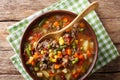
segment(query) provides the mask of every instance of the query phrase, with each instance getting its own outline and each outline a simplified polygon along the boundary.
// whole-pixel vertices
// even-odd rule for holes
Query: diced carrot
[[[49,75],[51,76],[55,76],[55,73],[52,73],[50,70]]]
[[[31,64],[33,67],[35,64],[35,62],[33,60]]]
[[[80,67],[83,63],[83,61],[79,61],[78,65],[79,64]]]
[[[81,70],[80,68],[79,68],[77,68],[77,72],[79,72],[80,74]]]
[[[76,78],[80,75],[79,74],[77,71],[71,75],[75,78]]]
[[[92,57],[92,55],[88,49],[87,51],[87,55],[88,57]]]
[[[54,67],[55,69],[59,69],[61,65],[59,64],[55,64]]]
[[[63,20],[63,22],[67,22],[69,20],[65,17]]]
[[[78,68],[76,72],[74,74],[73,72],[73,77],[76,78],[80,75],[81,71],[79,68]]]
[[[37,33],[36,32],[33,36],[33,39],[31,40],[37,41],[41,36],[41,34]]]
[[[83,22],[81,22],[80,25],[80,27],[85,27],[85,23]]]
[[[62,57],[62,53],[60,52],[59,51],[57,55],[60,59]]]
[[[30,57],[28,61],[28,64],[35,65],[34,58],[32,57]]]
[[[39,57],[38,52],[35,52],[35,54],[33,56],[34,59],[37,59]]]
[[[56,21],[52,24],[56,27],[60,27],[58,26],[60,25],[58,21]]]
[[[48,24],[44,24],[43,27],[43,28],[47,29],[48,28]]]
[[[77,54],[76,52],[73,56],[76,58],[79,58],[78,52]]]
[[[66,32],[70,32],[71,29],[66,29]]]
[[[79,56],[80,61],[81,60],[85,60],[84,55],[82,54],[80,55]]]
[[[67,48],[66,50],[66,54],[71,55],[71,49]]]
[[[65,27],[71,22],[67,22],[62,26]]]
[[[44,56],[41,54],[39,54],[39,58],[42,58]]]
[[[33,38],[30,42],[30,44],[33,44],[35,41]]]

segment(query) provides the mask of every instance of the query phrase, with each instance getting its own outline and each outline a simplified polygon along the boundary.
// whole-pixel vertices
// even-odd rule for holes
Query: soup
[[[47,17],[46,17],[39,22],[41,23],[36,24],[33,29],[30,30],[26,39],[24,46],[24,55],[26,64],[31,72],[35,76],[43,80],[75,80],[79,78],[85,74],[89,68],[92,63],[94,55],[94,44],[93,37],[89,29],[88,28],[89,25],[86,24],[84,20],[82,20],[79,22],[73,25],[74,26],[70,29],[67,29],[61,36],[58,40],[53,39],[51,38],[47,39],[42,42],[38,44],[38,48],[36,51],[35,49],[38,39],[45,34],[49,32],[55,31],[65,27],[67,25],[75,18],[69,15],[61,14],[59,15],[55,15]]]

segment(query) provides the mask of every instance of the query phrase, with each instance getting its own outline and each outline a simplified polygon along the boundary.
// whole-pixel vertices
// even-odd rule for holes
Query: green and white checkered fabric
[[[55,10],[66,10],[71,11],[78,14],[79,13],[90,4],[88,0],[62,0],[58,2],[34,14],[29,17],[24,19],[18,23],[9,27],[8,26],[9,37],[8,35],[7,39],[12,47],[16,54],[11,57],[12,62],[19,71],[23,76],[25,79],[26,80],[32,80],[32,79],[27,73],[23,67],[20,59],[19,53],[20,41],[22,34],[25,29],[25,28],[29,22],[39,15],[48,11]],[[101,22],[95,11],[90,12],[86,17],[85,16],[86,21],[90,24],[95,32],[96,36],[97,34],[97,38],[99,45],[99,53],[97,62],[93,70],[93,72],[94,72],[114,59],[118,56],[119,56],[119,54],[109,36]]]

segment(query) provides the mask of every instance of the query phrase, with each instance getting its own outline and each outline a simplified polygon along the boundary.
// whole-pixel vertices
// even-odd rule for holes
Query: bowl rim
[[[30,24],[29,22],[25,29],[23,33],[22,37],[20,41],[20,56],[22,63],[23,66],[26,72],[30,75],[32,79],[37,80],[41,79],[39,78],[38,77],[33,75],[33,73],[31,73],[29,69],[27,67],[25,63],[22,51],[23,51],[23,47],[26,34],[28,33],[26,32],[30,30],[30,28],[34,28],[31,26],[34,25],[40,21],[38,20],[43,20],[41,19],[45,17],[43,16],[50,16],[54,14],[65,14],[63,13],[71,15],[76,17],[78,15],[70,11],[64,10],[51,10],[53,11],[49,11],[44,13],[40,15],[39,15],[31,21],[30,20]],[[98,43],[96,35],[90,24],[84,19],[82,20],[85,21],[85,25],[86,24],[90,27],[88,27],[93,37],[96,52],[95,50],[94,55],[95,53],[93,60],[93,61],[90,66],[86,73],[78,79],[81,80],[82,80],[86,78],[92,71],[96,63],[98,56]]]

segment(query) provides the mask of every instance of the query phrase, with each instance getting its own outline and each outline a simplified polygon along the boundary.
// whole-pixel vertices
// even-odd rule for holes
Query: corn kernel
[[[49,53],[49,57],[52,57],[53,54],[51,53]]]
[[[49,52],[52,52],[52,49],[49,49]]]
[[[45,51],[41,50],[41,54],[44,54],[44,52]]]
[[[62,52],[60,51],[56,52],[59,54]]]
[[[59,43],[60,45],[64,45],[64,41],[63,37],[60,37],[59,39]]]
[[[58,57],[59,56],[55,55],[54,58],[57,59]]]
[[[75,43],[78,44],[78,40],[75,40]]]
[[[37,45],[37,42],[34,42],[33,45],[34,49]]]
[[[50,58],[51,63],[52,62],[56,62],[57,60],[53,58]]]

